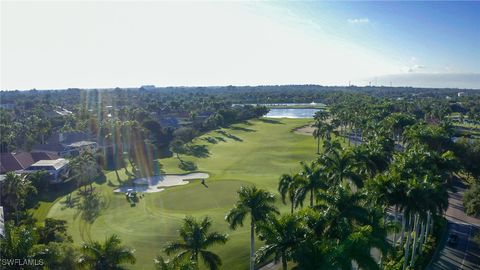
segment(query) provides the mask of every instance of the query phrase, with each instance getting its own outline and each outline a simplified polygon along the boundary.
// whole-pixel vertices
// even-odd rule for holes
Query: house
[[[6,153],[1,153],[0,156],[0,174],[4,174],[8,172],[22,170],[34,163],[33,157],[30,153],[22,151]]]
[[[39,162],[48,162],[60,159],[58,155],[54,153],[40,152],[30,153],[23,151],[16,151],[18,152],[4,153],[0,153],[0,181],[3,181],[6,173],[10,172],[23,173],[27,172],[28,168]]]
[[[75,131],[73,132],[55,133],[47,140],[45,144],[38,144],[32,147],[32,153],[40,152],[51,153],[56,154],[61,157],[73,157],[78,155],[86,151],[90,151],[94,152],[97,148],[97,143],[93,140],[93,136],[90,135],[84,132]]]
[[[51,183],[60,183],[63,179],[63,178],[67,173],[68,164],[68,160],[61,158],[54,160],[41,160],[34,163],[24,170],[23,169],[22,173],[33,173],[39,171],[47,171],[51,176],[51,180],[50,178]]]
[[[60,157],[54,153],[38,152],[34,153],[30,153],[23,151],[15,151],[17,152],[5,153],[0,153],[0,174],[4,174],[8,172],[21,170],[25,169],[34,163],[40,160],[52,160],[57,159]]]

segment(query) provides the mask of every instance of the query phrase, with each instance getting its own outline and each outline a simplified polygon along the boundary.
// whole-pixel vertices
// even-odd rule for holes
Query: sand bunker
[[[146,193],[159,192],[165,189],[161,187],[168,187],[188,184],[190,182],[187,180],[204,179],[209,178],[209,174],[205,173],[189,173],[191,174],[179,175],[164,175],[156,176],[148,178],[139,178],[132,181],[136,184],[133,186],[123,186],[119,188],[114,190],[114,192],[124,193],[129,191],[144,192]]]
[[[309,125],[307,125],[294,129],[294,131],[296,134],[312,136],[313,133],[315,129],[313,126]]]

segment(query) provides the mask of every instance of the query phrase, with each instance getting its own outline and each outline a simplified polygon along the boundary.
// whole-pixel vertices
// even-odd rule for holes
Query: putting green
[[[268,119],[264,118],[217,131],[213,131],[202,136],[195,141],[195,145],[206,145],[197,157],[181,155],[183,161],[191,161],[197,166],[197,170],[209,173],[210,177],[206,182],[207,188],[198,181],[193,181],[187,185],[168,188],[162,192],[146,194],[135,207],[130,207],[123,194],[114,194],[113,191],[118,183],[114,172],[106,172],[107,183],[95,184],[95,188],[102,194],[105,205],[98,218],[91,224],[84,223],[75,209],[65,208],[64,197],[54,202],[49,210],[47,216],[68,221],[69,231],[77,244],[87,240],[103,240],[106,235],[118,234],[125,245],[135,248],[136,264],[127,268],[136,269],[153,269],[153,258],[160,253],[167,242],[178,238],[178,227],[185,215],[200,217],[207,215],[213,219],[213,230],[228,233],[230,238],[226,245],[215,246],[212,250],[222,257],[223,269],[248,269],[249,235],[248,220],[244,227],[232,232],[224,220],[224,216],[237,199],[237,191],[241,185],[255,184],[276,193],[278,179],[282,173],[291,173],[299,169],[299,161],[308,161],[314,159],[316,148],[315,140],[311,137],[292,133],[292,129],[306,124],[312,119]],[[166,173],[187,173],[178,167],[180,162],[176,157],[160,160]],[[288,212],[289,207],[277,202],[278,207]],[[124,180],[126,175],[120,170],[120,177]],[[37,213],[37,217],[41,217],[41,213]]]

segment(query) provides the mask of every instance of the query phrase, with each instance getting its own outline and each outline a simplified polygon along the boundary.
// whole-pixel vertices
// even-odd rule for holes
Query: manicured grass
[[[312,119],[259,119],[236,125],[230,128],[208,133],[197,139],[193,144],[206,146],[208,157],[197,157],[181,155],[182,160],[194,162],[199,171],[209,172],[210,176],[206,182],[207,188],[198,181],[193,181],[188,185],[173,187],[158,193],[146,194],[135,207],[130,207],[123,194],[114,194],[113,190],[118,183],[114,172],[106,172],[107,182],[100,184],[95,184],[95,188],[102,194],[106,206],[99,217],[91,224],[84,223],[76,209],[65,208],[63,197],[51,205],[47,216],[67,220],[70,233],[77,244],[90,239],[103,240],[106,236],[114,233],[120,236],[124,244],[135,248],[136,264],[128,268],[137,269],[153,269],[153,258],[158,254],[168,241],[178,238],[177,230],[182,218],[186,215],[201,217],[207,215],[213,219],[213,230],[229,233],[230,238],[226,245],[213,247],[213,250],[220,255],[224,264],[222,269],[248,269],[249,235],[248,220],[245,227],[232,232],[224,220],[225,215],[237,199],[236,192],[241,185],[255,184],[276,193],[278,179],[282,173],[296,172],[299,168],[299,161],[309,161],[314,158],[316,149],[315,140],[310,136],[295,134],[292,129],[306,124]],[[166,173],[186,173],[177,166],[181,163],[176,157],[160,160]],[[39,209],[39,216],[43,216],[48,209],[42,205]],[[277,202],[279,208],[287,212],[289,207]],[[122,180],[126,179],[123,169],[118,172]]]

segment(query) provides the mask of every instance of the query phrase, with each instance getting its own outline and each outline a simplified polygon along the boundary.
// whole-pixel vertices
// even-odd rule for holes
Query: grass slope
[[[208,133],[197,139],[193,144],[206,145],[207,153],[203,152],[203,157],[181,156],[185,161],[193,161],[200,171],[208,172],[211,176],[206,182],[208,188],[195,181],[187,185],[170,188],[162,192],[148,194],[134,207],[130,207],[123,195],[116,195],[112,191],[117,183],[115,172],[107,172],[107,183],[96,184],[96,189],[102,193],[106,206],[99,217],[91,225],[83,222],[75,209],[65,208],[63,203],[64,199],[57,200],[47,207],[42,207],[41,211],[49,210],[47,216],[67,220],[69,224],[69,231],[77,244],[90,239],[103,240],[106,235],[118,234],[124,243],[136,249],[137,262],[131,269],[153,269],[153,259],[169,241],[177,238],[177,229],[184,215],[192,215],[198,217],[207,215],[214,220],[213,230],[229,233],[230,239],[226,245],[212,248],[222,257],[223,269],[248,269],[249,236],[248,225],[235,231],[230,231],[224,217],[236,200],[237,196],[236,192],[241,185],[255,184],[276,193],[278,179],[281,174],[295,172],[299,167],[299,161],[314,159],[316,146],[312,137],[293,133],[292,129],[307,124],[308,119],[267,119],[263,118],[236,125],[230,128]],[[160,160],[166,173],[186,173],[179,167],[179,160],[174,157]],[[277,203],[280,208],[287,211],[288,207]],[[123,170],[119,173],[122,179],[126,178]]]

